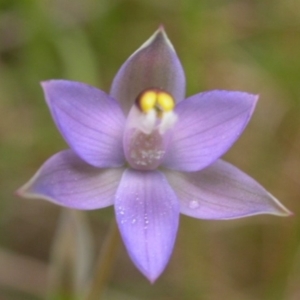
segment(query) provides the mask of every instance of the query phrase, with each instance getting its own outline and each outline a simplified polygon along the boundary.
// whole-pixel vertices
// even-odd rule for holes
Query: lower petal
[[[286,216],[292,214],[284,206],[253,179],[232,165],[221,160],[217,162],[205,169],[197,172],[187,173],[171,171],[166,172],[166,176],[170,184],[176,193],[181,205],[181,213],[193,217],[203,219],[230,219],[243,217],[260,214],[270,214],[282,216]]]
[[[177,232],[179,220],[179,203],[175,194],[163,174],[157,171],[138,171],[128,169],[124,173],[116,195],[115,204],[116,217],[122,237],[128,252],[132,260],[138,269],[152,282],[162,273],[171,255]]]
[[[82,160],[71,150],[67,150],[56,154],[47,161],[43,165],[32,178],[32,179],[17,191],[17,195],[27,198],[41,198],[66,207],[78,209],[87,210],[102,208],[112,205],[116,191],[124,169],[122,168],[101,169],[90,166]]]

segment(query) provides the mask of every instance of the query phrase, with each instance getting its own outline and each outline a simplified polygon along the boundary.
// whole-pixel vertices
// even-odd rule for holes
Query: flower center
[[[150,89],[141,93],[137,98],[129,113],[125,129],[123,142],[125,155],[128,162],[132,168],[143,170],[151,170],[155,169],[159,166],[163,159],[167,150],[171,137],[173,127],[177,119],[177,115],[173,111],[175,104],[173,97],[169,94],[159,89]]]

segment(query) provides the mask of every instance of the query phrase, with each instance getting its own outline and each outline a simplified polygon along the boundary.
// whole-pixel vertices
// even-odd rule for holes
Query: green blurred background
[[[80,81],[94,85],[108,92],[114,75],[127,57],[134,51],[163,23],[185,69],[187,80],[187,95],[210,89],[240,90],[260,94],[260,100],[252,120],[242,137],[226,155],[225,159],[236,165],[256,179],[296,214],[291,218],[280,218],[266,215],[231,221],[205,221],[182,217],[174,253],[166,270],[153,286],[136,270],[122,246],[118,254],[103,299],[212,300],[226,299],[233,300],[300,300],[300,83],[300,1],[294,0],[182,0],[127,0],[0,0],[0,299],[43,299],[50,289],[54,290],[58,299],[70,299],[71,280],[73,273],[65,265],[64,258],[72,255],[81,262],[81,272],[94,259],[88,248],[98,253],[113,215],[112,208],[77,215],[75,223],[85,226],[78,242],[81,250],[75,253],[68,240],[75,233],[62,223],[61,208],[43,201],[20,199],[13,195],[14,190],[24,183],[49,156],[67,147],[54,125],[45,104],[39,82],[53,77]],[[59,236],[69,247],[51,246]],[[55,266],[50,277],[50,288],[46,281],[49,266]],[[58,223],[63,229],[63,238],[57,232]],[[64,285],[57,282],[63,277]]]

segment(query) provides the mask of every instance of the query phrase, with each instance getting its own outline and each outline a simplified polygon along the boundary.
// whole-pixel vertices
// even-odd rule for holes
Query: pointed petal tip
[[[143,49],[149,46],[161,38],[164,43],[171,49],[175,52],[175,49],[173,45],[167,35],[165,29],[163,25],[161,24],[158,28],[146,42],[129,57],[129,58],[134,56],[135,55]]]
[[[16,197],[27,199],[41,199],[48,200],[52,201],[51,198],[45,197],[47,196],[41,195],[36,193],[31,190],[31,186],[36,176],[35,174],[28,182],[27,182],[13,193]]]
[[[16,196],[22,198],[38,198],[38,195],[34,193],[33,194],[30,188],[37,175],[37,174],[32,177],[32,178],[19,188],[13,193]]]
[[[160,24],[158,28],[153,35],[153,36],[157,37],[160,36],[168,43],[172,45],[172,49],[174,49],[174,48],[169,39],[164,26],[163,24]]]
[[[260,96],[259,94],[252,95],[254,96],[254,101],[253,108],[251,112],[251,116],[252,115],[257,104]]]
[[[156,281],[159,276],[160,275],[153,277],[147,277],[151,285],[153,285]]]
[[[53,82],[58,80],[54,79],[48,79],[50,80],[46,80],[40,81],[40,84],[43,89],[47,88],[47,86],[48,86]]]
[[[278,211],[278,212],[274,214],[280,217],[291,217],[295,215],[292,211],[288,210],[287,208],[282,205],[281,210],[282,211]]]
[[[26,198],[26,192],[28,184],[29,183],[26,183],[15,191],[14,192],[13,194],[18,197]]]
[[[276,210],[270,213],[272,214],[281,217],[289,217],[294,215],[295,214],[288,209],[276,198],[272,195],[273,194],[268,193],[269,197],[273,199],[275,206],[276,204]]]
[[[17,190],[13,192],[13,195],[17,197],[22,197],[22,191],[20,187],[18,190],[17,188]]]
[[[50,82],[52,81],[50,80],[46,80],[48,81],[42,81],[41,80],[40,85],[43,91],[44,95],[45,95],[45,94]],[[46,98],[47,100],[47,97]]]
[[[291,211],[288,210],[286,215],[283,215],[287,217],[291,217],[295,216],[295,213]]]
[[[140,270],[142,273],[150,283],[152,286],[161,275],[164,270],[164,269],[154,274],[152,271],[152,273],[148,272],[143,269],[142,271],[140,268]]]
[[[292,211],[288,210],[287,208],[282,205],[282,206],[279,211],[272,213],[275,215],[281,217],[291,217],[295,215]]]
[[[49,106],[50,104],[50,97],[48,95],[50,91],[53,86],[54,83],[59,81],[59,79],[50,79],[48,80],[40,81],[40,85],[43,91],[46,102],[46,104],[47,102]]]
[[[163,24],[160,24],[158,28],[158,31],[165,32],[165,29]]]
[[[153,35],[153,39],[152,42],[156,40],[157,38],[162,37],[162,38],[166,44],[171,48],[169,49],[173,49],[171,50],[176,53],[175,49],[168,36],[163,25],[161,24],[158,29]]]
[[[259,98],[259,94],[252,94],[253,98],[253,101],[252,108],[249,112],[249,118],[252,116],[257,105]]]

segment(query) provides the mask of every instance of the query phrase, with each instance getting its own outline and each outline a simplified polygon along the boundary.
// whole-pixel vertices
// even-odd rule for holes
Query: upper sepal
[[[126,113],[128,113],[138,95],[143,91],[150,88],[159,88],[171,94],[177,102],[183,100],[185,95],[185,77],[183,69],[172,44],[171,43],[162,27],[160,27],[141,47],[130,56],[120,68],[113,81],[110,93],[112,97],[118,100]]]

